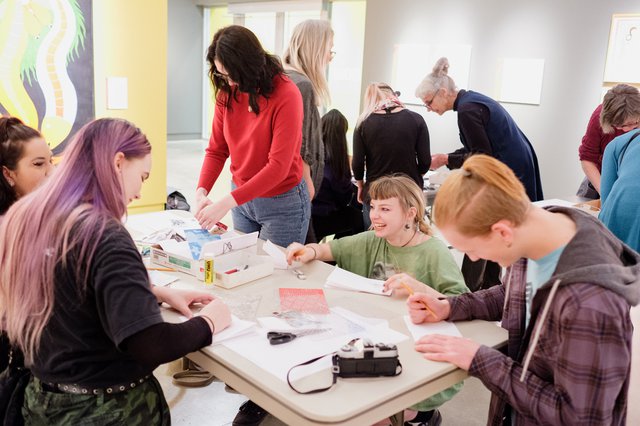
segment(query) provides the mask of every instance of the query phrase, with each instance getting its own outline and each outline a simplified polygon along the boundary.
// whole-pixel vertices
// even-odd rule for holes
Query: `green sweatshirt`
[[[374,231],[368,231],[359,234],[334,240],[329,243],[333,257],[339,267],[365,277],[384,280],[396,273],[405,272],[445,295],[457,295],[470,291],[465,284],[462,275],[451,254],[444,243],[435,237],[415,246],[409,247],[393,247],[384,239],[376,237]],[[420,411],[429,411],[437,408],[453,397],[463,387],[461,382],[411,407],[412,409]]]

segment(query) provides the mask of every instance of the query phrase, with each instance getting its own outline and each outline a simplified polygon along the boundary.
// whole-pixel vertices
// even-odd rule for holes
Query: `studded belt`
[[[152,376],[147,374],[147,376],[125,383],[99,388],[76,384],[65,384],[59,383],[41,382],[44,390],[52,392],[87,395],[117,394],[128,391],[140,385]]]

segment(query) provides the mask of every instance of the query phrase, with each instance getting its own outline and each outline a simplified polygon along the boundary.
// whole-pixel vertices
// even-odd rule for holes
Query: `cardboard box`
[[[204,281],[204,262],[202,258],[205,255],[214,255],[214,269],[217,256],[223,256],[227,253],[234,253],[238,250],[253,246],[256,247],[257,242],[258,232],[239,235],[233,234],[229,237],[207,243],[201,248],[201,258],[196,260],[189,256],[170,252],[164,249],[159,245],[151,245],[151,262],[158,265],[169,267],[181,272],[194,276],[199,280]],[[271,267],[271,274],[273,271],[273,264]]]
[[[214,285],[224,288],[229,289],[264,277],[273,274],[274,268],[273,261],[267,256],[262,256],[242,251],[244,252],[234,252],[227,254],[218,256],[214,258],[214,264],[215,276]]]

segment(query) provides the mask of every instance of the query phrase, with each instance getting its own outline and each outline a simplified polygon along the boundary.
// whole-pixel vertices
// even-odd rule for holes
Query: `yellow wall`
[[[163,210],[166,197],[167,64],[167,38],[168,34],[167,1],[149,0],[93,0],[93,8],[95,93],[95,107],[96,117],[116,117],[126,119],[136,124],[148,137],[152,145],[152,159],[153,163],[151,177],[143,186],[142,199],[130,204],[129,213]],[[128,110],[108,110],[106,106],[106,77],[126,77],[128,81]]]

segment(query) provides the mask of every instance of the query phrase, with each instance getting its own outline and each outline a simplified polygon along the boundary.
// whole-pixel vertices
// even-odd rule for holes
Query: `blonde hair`
[[[387,99],[397,99],[399,92],[395,92],[388,84],[381,82],[373,82],[368,85],[364,97],[364,106],[363,111],[356,121],[356,128],[370,116],[378,103]]]
[[[428,235],[432,235],[433,233],[430,227],[424,219],[425,213],[425,203],[423,193],[415,181],[404,175],[393,175],[389,176],[384,176],[372,182],[368,191],[369,197],[373,200],[384,200],[392,198],[397,198],[401,207],[405,213],[409,211],[412,206],[416,209],[416,214],[414,218],[414,222],[420,231]]]
[[[508,220],[515,226],[520,225],[524,220],[530,205],[530,201],[522,184],[510,168],[503,163],[490,156],[478,154],[470,157],[465,161],[461,169],[453,171],[440,188],[435,199],[433,213],[434,221],[438,227],[443,228],[452,224],[461,234],[472,237],[485,235],[489,233],[493,224],[504,219]]]
[[[612,133],[614,130],[613,126],[621,126],[630,119],[640,119],[640,91],[635,87],[625,84],[618,84],[607,91],[603,99],[602,106],[602,110],[600,116],[600,124],[604,133]]]
[[[330,49],[334,34],[329,21],[311,19],[299,23],[294,29],[287,47],[283,55],[284,67],[292,69],[305,75],[311,82],[317,104],[329,105],[331,100],[326,75],[326,68],[328,64],[325,53]]]
[[[426,76],[417,87],[415,91],[415,96],[422,99],[429,93],[433,93],[442,88],[444,88],[451,92],[458,90],[452,78],[448,76],[449,62],[446,57],[441,57],[435,64],[431,73]]]

